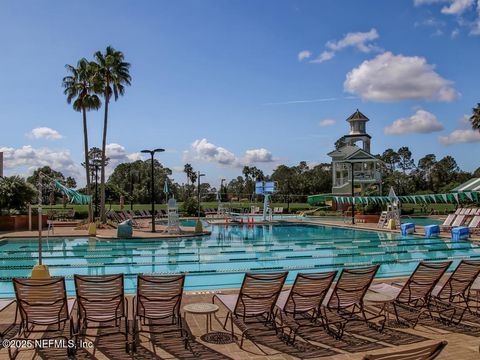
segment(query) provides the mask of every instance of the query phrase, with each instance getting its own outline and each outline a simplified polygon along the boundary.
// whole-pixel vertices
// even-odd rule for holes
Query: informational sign
[[[275,192],[276,191],[277,183],[275,182],[266,182],[262,181],[260,182],[256,182],[255,187],[255,193],[260,195],[265,194],[271,194]]]

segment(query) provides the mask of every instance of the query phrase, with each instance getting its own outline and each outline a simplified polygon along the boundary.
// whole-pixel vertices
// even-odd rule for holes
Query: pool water
[[[347,229],[305,224],[278,224],[274,225],[236,226],[211,225],[211,235],[189,238],[159,239],[102,240],[94,238],[59,238],[44,240],[43,262],[48,265],[52,276],[66,276],[68,292],[73,295],[73,274],[101,274],[124,273],[126,292],[135,292],[136,273],[187,273],[186,290],[240,287],[245,271],[277,271],[286,270],[290,271],[287,282],[292,283],[297,272],[314,272],[381,263],[378,276],[383,277],[406,275],[412,271],[419,261],[425,259],[438,260],[453,259],[455,265],[463,258],[480,258],[480,248],[471,242],[440,239],[427,239],[390,233]],[[37,261],[37,239],[0,239],[0,298],[13,296],[11,277],[28,277]]]
[[[405,217],[405,216],[401,218],[401,222],[404,223],[410,222],[415,224],[416,225],[420,226],[433,225],[439,225],[443,223],[443,220],[437,218],[423,217]],[[316,220],[320,220],[336,222],[344,222],[344,217],[330,217],[327,216],[323,217],[307,217]]]

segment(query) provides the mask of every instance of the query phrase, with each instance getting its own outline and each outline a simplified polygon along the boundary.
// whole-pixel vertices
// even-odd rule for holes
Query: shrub
[[[185,200],[182,205],[182,209],[185,214],[189,216],[196,216],[198,213],[198,204],[196,199],[190,197]]]
[[[36,189],[19,176],[12,176],[10,177],[6,177],[0,178],[0,211],[4,211],[7,213],[20,212],[24,212],[28,204],[32,202],[37,194]]]

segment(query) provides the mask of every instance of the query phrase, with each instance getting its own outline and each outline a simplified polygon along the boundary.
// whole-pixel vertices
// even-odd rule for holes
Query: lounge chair
[[[17,317],[18,311],[16,311],[15,315],[15,319],[13,323],[9,324],[4,328],[0,331],[0,340],[3,340],[5,335],[14,327],[17,321]],[[0,299],[0,313],[5,310],[9,307],[17,302],[13,299]]]
[[[128,330],[128,324],[127,320],[128,308],[128,303],[124,296],[124,275],[123,274],[103,275],[88,275],[84,276],[75,274],[74,277],[78,307],[78,335],[84,337],[92,337],[107,336],[118,333],[125,335],[125,350],[129,353]],[[86,334],[89,329],[97,330],[100,329],[112,329],[116,331],[105,333]],[[124,323],[124,330],[122,330],[122,320]]]
[[[452,226],[452,224],[457,216],[456,214],[449,214],[442,224],[440,226],[443,231],[444,229],[448,231]]]
[[[457,208],[454,214],[454,215],[458,215],[462,212],[463,212],[464,209],[462,208]]]
[[[288,337],[291,342],[295,342],[296,335],[298,331],[303,325],[298,322],[299,319],[307,319],[314,323],[321,314],[321,306],[334,279],[337,274],[337,270],[332,272],[310,273],[298,273],[293,285],[289,290],[281,292],[276,303],[275,317],[279,320],[281,329],[287,327],[290,329]]]
[[[142,274],[138,274],[137,292],[134,298],[133,319],[133,334],[134,338],[133,347],[133,351],[136,351],[140,333],[158,334],[163,334],[167,332],[179,332],[185,343],[187,349],[189,333],[184,329],[180,309],[185,278],[185,275],[158,276]],[[159,328],[159,331],[145,329],[144,326],[155,326]]]
[[[18,312],[20,315],[20,327],[15,339],[28,339],[32,333],[43,333],[42,339],[62,339],[67,343],[74,335],[74,326],[71,315],[75,303],[74,299],[67,299],[65,283],[65,277],[54,277],[46,279],[14,278],[13,283],[15,291]],[[18,354],[18,350],[9,347],[9,354],[11,359],[15,359]],[[71,356],[75,350],[71,347],[67,347],[67,356]],[[69,325],[69,331],[68,336],[64,334],[65,326]],[[36,330],[36,326],[41,327]],[[51,336],[46,335],[50,332]]]
[[[443,341],[431,345],[399,351],[390,351],[384,354],[378,354],[374,355],[368,354],[362,360],[432,360],[436,358],[442,351],[446,347],[448,343],[447,341]]]
[[[243,343],[245,338],[250,339],[256,346],[254,336],[251,335],[250,331],[252,323],[258,324],[258,318],[262,318],[265,326],[269,326],[276,329],[274,314],[274,308],[283,285],[289,272],[280,272],[278,273],[246,273],[244,277],[240,291],[236,294],[217,294],[213,296],[212,302],[219,301],[228,311],[223,327],[227,331],[227,323],[230,318],[230,329],[232,337],[236,339],[234,331],[234,323],[240,329],[241,333],[240,343],[236,343],[243,349]]]
[[[479,233],[480,231],[480,215],[475,215],[472,219],[468,225],[471,234],[472,233]]]
[[[457,324],[461,322],[466,311],[472,314],[475,314],[469,302],[469,290],[473,283],[477,278],[480,273],[480,260],[462,260],[443,286],[436,285],[432,292],[429,304],[431,311],[438,313],[439,317],[443,322]]]
[[[356,321],[366,322],[369,326],[376,326],[374,323],[377,319],[380,324],[379,330],[382,330],[386,320],[384,315],[368,313],[373,316],[367,318],[367,311],[364,306],[363,299],[374,278],[380,266],[381,265],[372,265],[372,266],[360,268],[346,268],[342,269],[338,280],[333,288],[329,290],[325,299],[321,307],[321,319],[327,331],[337,339],[341,339],[345,329],[349,322]]]
[[[451,264],[451,261],[439,262],[425,262],[421,261],[406,282],[400,287],[384,283],[372,285],[369,290],[383,294],[392,298],[390,303],[393,307],[393,312],[398,322],[402,322],[402,320],[406,320],[408,325],[415,327],[424,311],[428,310],[428,306],[431,294],[435,286]]]

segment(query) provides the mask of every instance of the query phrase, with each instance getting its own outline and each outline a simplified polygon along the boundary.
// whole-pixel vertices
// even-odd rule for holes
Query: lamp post
[[[349,162],[349,163],[351,167],[351,180],[352,188],[351,192],[352,196],[352,225],[355,225],[355,202],[354,183],[354,164],[353,162]]]
[[[224,178],[221,179],[220,190],[220,202],[223,202],[223,182],[227,180]]]
[[[199,170],[197,174],[198,184],[198,191],[197,195],[198,199],[198,209],[197,207],[198,221],[200,218],[200,193],[201,177],[206,175],[204,174],[202,174]]]
[[[143,150],[140,152],[150,154],[151,158],[151,206],[152,226],[152,232],[155,232],[155,209],[154,188],[154,154],[157,152],[163,152],[166,150],[161,148],[156,148],[158,149],[148,150]]]

